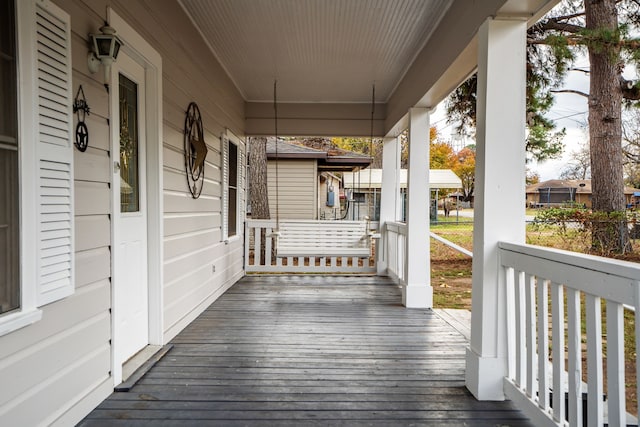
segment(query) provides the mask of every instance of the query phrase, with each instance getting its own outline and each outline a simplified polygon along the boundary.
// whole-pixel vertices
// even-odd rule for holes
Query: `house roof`
[[[274,139],[268,139],[266,147],[267,157],[269,160],[282,159],[314,159],[318,161],[318,169],[322,171],[351,171],[357,168],[366,168],[371,162],[372,158],[366,155],[332,147],[327,150],[323,150],[307,147],[303,145],[286,141],[278,140],[277,145],[277,156],[276,153],[276,144]]]
[[[179,0],[181,4],[245,102],[246,135],[273,135],[274,84],[277,80],[278,113],[283,119],[279,124],[279,135],[299,135],[370,136],[372,86],[375,82],[375,111],[374,136],[384,136],[406,117],[410,107],[434,107],[476,69],[478,54],[478,31],[488,18],[517,17],[532,25],[559,0],[319,0]]]
[[[575,189],[576,194],[592,194],[591,179],[579,180],[566,180],[556,179],[554,180],[549,180],[527,186],[526,191],[527,194],[537,193],[545,189],[558,189],[567,188]],[[624,193],[627,194],[632,194],[639,190],[625,186]]]
[[[381,188],[382,178],[382,169],[370,168],[358,172],[344,173],[343,177],[345,188],[351,188],[355,189],[360,188],[365,189],[372,188]],[[429,183],[431,188],[461,188],[462,184],[460,179],[451,169],[429,169]],[[400,188],[407,188],[407,169],[400,169]]]

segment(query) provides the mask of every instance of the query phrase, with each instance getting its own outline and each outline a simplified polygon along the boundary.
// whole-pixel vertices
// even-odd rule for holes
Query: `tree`
[[[430,151],[430,169],[451,169],[456,161],[456,157],[454,152],[452,148],[448,143],[444,142],[431,142]]]
[[[267,179],[267,161],[266,148],[267,138],[263,137],[251,137],[247,139],[249,144],[248,157],[248,163],[250,167],[249,182],[249,199],[251,207],[251,215],[253,219],[270,219]]]
[[[560,177],[562,179],[585,180],[591,178],[591,159],[589,147],[586,143],[583,143],[578,150],[572,151],[569,161],[565,167],[561,170]]]
[[[632,108],[627,110],[624,116],[622,131],[623,133],[624,171],[625,183],[630,186],[636,188],[640,188],[640,111],[636,108]]]
[[[556,158],[562,153],[563,147],[562,140],[565,135],[565,129],[556,131],[553,122],[546,118],[543,114],[549,111],[553,103],[553,97],[548,93],[542,94],[544,85],[549,83],[547,79],[529,72],[527,72],[527,115],[526,119],[527,127],[527,136],[525,142],[527,152],[534,160],[541,161]],[[476,104],[477,74],[474,74],[451,94],[447,101],[448,123],[457,123],[456,129],[460,134],[474,136],[476,123]]]
[[[476,155],[474,146],[468,146],[459,151],[456,155],[457,160],[452,169],[461,180],[462,184],[463,201],[471,201],[474,192],[475,178],[475,157]]]
[[[575,46],[587,51],[590,65],[590,85],[588,94],[580,94],[588,98],[589,114],[589,144],[592,181],[592,209],[606,219],[600,224],[593,224],[592,245],[600,251],[623,253],[630,250],[629,234],[626,225],[622,220],[625,207],[622,140],[622,107],[624,98],[631,101],[640,99],[640,86],[625,79],[622,74],[626,61],[638,59],[638,40],[628,37],[629,26],[637,26],[639,6],[635,1],[601,0],[597,1],[583,1],[581,10],[577,1],[569,2],[565,8],[560,10],[558,15],[549,17],[538,24],[540,36],[531,40],[550,46],[559,63],[569,64],[576,52]],[[623,25],[619,25],[618,17],[623,17]]]
[[[623,158],[621,139],[621,115],[623,99],[630,103],[640,101],[640,83],[627,80],[622,75],[625,63],[640,63],[640,40],[628,36],[633,32],[637,33],[640,22],[640,2],[633,0],[567,0],[528,30],[527,69],[527,124],[530,128],[548,110],[553,88],[559,87],[578,53],[587,53],[590,64],[590,83],[589,94],[567,88],[557,92],[568,92],[588,98],[590,140],[593,209],[603,220],[600,225],[594,224],[592,236],[592,246],[601,252],[612,252],[623,253],[630,250],[628,229],[624,223],[625,198],[622,168]],[[619,24],[619,16],[624,24]],[[469,90],[463,89],[461,95]]]
[[[333,137],[330,141],[335,147],[346,150],[371,156],[372,159],[371,168],[382,168],[382,142],[380,139],[345,137]]]
[[[540,176],[538,173],[527,168],[526,171],[526,185],[531,185],[536,184],[540,182]]]
[[[251,215],[252,219],[270,219],[270,214],[268,192],[267,167],[267,159],[266,150],[267,138],[263,137],[248,137],[248,143],[249,147],[248,154],[248,163],[250,170],[248,176],[249,198],[251,209]],[[262,229],[261,234],[261,259],[263,263],[265,262],[266,240],[266,229]]]

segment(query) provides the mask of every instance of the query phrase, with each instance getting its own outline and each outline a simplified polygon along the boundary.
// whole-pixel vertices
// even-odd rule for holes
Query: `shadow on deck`
[[[525,417],[508,402],[477,402],[464,387],[464,359],[467,339],[431,310],[406,309],[401,306],[400,290],[391,282],[379,277],[273,276],[248,276],[234,286],[172,341],[174,348],[161,360],[127,393],[114,393],[81,422],[82,426],[126,425],[226,426],[247,425],[291,426],[310,425],[355,426],[363,425],[504,426],[530,425]]]

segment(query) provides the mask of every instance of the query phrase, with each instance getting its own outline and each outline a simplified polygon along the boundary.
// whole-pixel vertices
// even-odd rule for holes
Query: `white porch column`
[[[397,214],[400,201],[400,145],[397,137],[386,137],[383,141],[383,148],[380,207],[379,227],[381,234],[379,241],[379,247],[376,248],[377,254],[377,275],[386,275],[387,266],[387,259],[385,234],[382,233],[385,222],[398,220]]]
[[[403,303],[406,307],[415,308],[428,308],[432,307],[433,294],[430,280],[429,198],[430,194],[429,175],[429,110],[425,108],[410,108],[409,113],[409,158],[407,184],[407,227],[405,267],[405,282],[402,289]]]
[[[518,20],[490,19],[481,26],[478,37],[478,52],[477,131],[473,255],[471,344],[466,356],[466,385],[475,397],[481,400],[504,400],[503,381],[507,369],[504,277],[498,269],[498,241],[525,242],[525,101],[526,79],[525,70],[526,22]]]

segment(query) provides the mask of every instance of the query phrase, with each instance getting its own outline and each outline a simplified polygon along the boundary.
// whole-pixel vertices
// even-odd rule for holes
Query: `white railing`
[[[504,383],[505,394],[530,416],[535,425],[566,425],[575,426],[602,426],[607,421],[609,426],[626,425],[626,410],[625,403],[624,306],[637,309],[640,304],[640,265],[633,263],[528,245],[500,243],[499,254],[507,300],[506,311],[508,373]],[[635,320],[635,334],[636,372],[640,363],[640,322]],[[607,386],[606,399],[603,391],[605,382]],[[603,314],[607,325],[603,330]],[[586,379],[582,372],[586,366]],[[637,385],[634,393],[640,393]]]
[[[381,235],[381,240],[382,260],[386,263],[387,269],[387,274],[399,284],[404,283],[405,267],[405,254],[407,230],[407,224],[399,222],[385,222]]]
[[[276,238],[273,232],[276,228],[276,220],[254,220],[246,220],[245,231],[245,272],[250,273],[260,272],[265,273],[353,273],[370,274],[376,272],[375,256],[366,257],[360,256],[294,256],[282,257],[276,256]]]

